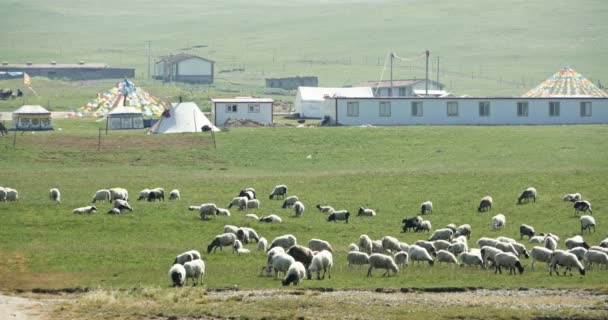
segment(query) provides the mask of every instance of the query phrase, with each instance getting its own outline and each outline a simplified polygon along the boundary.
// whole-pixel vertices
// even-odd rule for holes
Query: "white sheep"
[[[257,215],[250,213],[247,214],[246,213],[244,217],[247,219],[252,219],[260,221],[259,220],[259,219]]]
[[[333,222],[341,221],[345,221],[347,224],[350,216],[350,213],[346,210],[337,210],[339,211],[334,211],[328,215],[327,220],[328,222],[335,221]]]
[[[241,254],[249,254],[252,252],[248,249],[243,247],[243,245],[240,240],[236,239],[235,244],[233,246],[233,252],[235,252],[240,255]]]
[[[461,254],[469,251],[468,246],[466,243],[460,241],[456,241],[456,242],[451,243],[446,250],[451,253],[457,256]]]
[[[186,262],[191,261],[195,259],[191,251],[187,251],[176,256],[175,260],[174,260],[173,264],[179,264],[184,265]],[[198,258],[200,259],[200,255]]]
[[[178,286],[183,286],[186,279],[186,271],[183,265],[179,264],[174,264],[170,269],[168,273],[169,276],[172,281],[173,285],[173,287]]]
[[[217,207],[214,203],[207,203],[205,204],[201,204],[199,213],[202,220],[206,220],[209,219],[208,216],[216,216],[218,208]]]
[[[202,259],[202,256],[199,251],[195,250],[190,250],[185,253],[190,253],[192,256],[192,260],[201,259]]]
[[[248,232],[249,239],[254,240],[257,242],[255,243],[259,243],[260,238],[256,231],[253,228],[245,227],[240,228]],[[237,232],[238,234],[238,231]]]
[[[537,235],[539,236],[534,236],[530,238],[529,239],[529,243],[544,243],[545,236],[543,235]]]
[[[480,252],[463,252],[459,257],[461,260],[461,267],[468,266],[479,266],[483,268],[484,268],[483,260],[480,254]]]
[[[502,273],[502,267],[506,267],[509,268],[509,274],[515,274],[516,267],[520,274],[524,273],[524,269],[519,260],[516,256],[511,253],[506,252],[502,252],[494,255],[495,267],[495,273]]]
[[[468,244],[468,238],[466,236],[462,235],[459,236],[454,238],[453,238],[451,242],[453,243],[457,242],[461,242],[467,244]]]
[[[418,227],[417,227],[415,231],[417,232],[424,231],[430,232],[432,230],[432,226],[430,221],[428,220],[423,220]]]
[[[408,244],[404,242],[400,242],[399,244],[401,251],[408,252],[409,252],[409,246]]]
[[[358,216],[366,216],[371,217],[376,216],[376,212],[372,209],[361,207],[360,207],[358,212]]]
[[[425,249],[431,256],[435,256],[437,251],[437,250],[435,247],[433,242],[422,240],[417,240],[414,244],[421,247],[425,248]]]
[[[506,224],[506,219],[504,215],[503,214],[499,214],[492,217],[491,222],[491,227],[494,231],[495,230],[502,228],[504,229],[504,228]]]
[[[272,241],[270,245],[270,249],[279,246],[286,250],[293,246],[297,244],[297,240],[296,237],[290,234],[288,234],[281,236],[277,237]]]
[[[193,286],[197,285],[196,279],[198,279],[198,284],[202,284],[205,271],[205,263],[200,259],[194,259],[196,260],[189,261],[184,264],[184,268],[186,272],[186,284],[187,286],[188,278],[192,279]]]
[[[282,218],[277,215],[273,214],[270,214],[272,215],[262,217],[260,218],[259,219],[260,222],[275,223],[282,223]]]
[[[117,208],[112,208],[106,212],[108,213],[106,214],[113,215],[119,215],[121,214],[121,210]]]
[[[61,194],[59,189],[57,188],[51,188],[49,192],[49,199],[52,201],[56,202],[60,202],[61,200]]]
[[[266,264],[267,265],[262,268],[262,273],[265,269],[268,274],[272,271],[272,265],[273,259],[275,255],[284,254],[285,254],[285,250],[281,247],[275,247],[273,248],[268,250],[267,255],[267,260]]]
[[[551,255],[553,251],[544,247],[536,246],[531,249],[530,254],[532,261],[531,266],[532,270],[534,270],[536,261],[542,262],[546,263],[548,268],[551,260]]]
[[[282,208],[286,208],[291,207],[298,201],[299,201],[299,199],[296,195],[288,197],[283,201]]]
[[[608,254],[608,248],[606,248],[599,246],[593,246],[588,249],[591,250],[603,252]]]
[[[481,199],[478,209],[478,212],[490,211],[492,207],[493,203],[493,200],[491,196],[486,196]]]
[[[589,246],[580,235],[576,235],[576,236],[569,238],[565,239],[565,244],[567,249],[572,249],[576,247],[582,247],[588,250]]]
[[[409,258],[412,262],[414,261],[418,261],[418,265],[421,261],[427,261],[431,267],[434,263],[434,260],[429,253],[425,248],[414,244],[409,247],[409,253],[408,251]]]
[[[272,258],[272,268],[274,269],[275,273],[275,279],[278,279],[278,273],[283,272],[286,277],[288,271],[290,267],[295,261],[295,259],[291,256],[285,253],[277,253],[279,254],[275,254]],[[306,273],[305,268],[304,270],[304,274]],[[302,268],[304,268],[303,265],[302,264]],[[302,275],[303,278],[305,276],[303,275]]]
[[[137,199],[137,201],[146,200],[148,199],[148,196],[150,192],[150,189],[144,189],[142,190],[141,190]]]
[[[367,253],[363,252],[354,251],[350,251],[347,255],[348,268],[349,267],[353,265],[362,265],[369,264],[369,256]]]
[[[557,240],[556,242],[555,238],[549,236],[545,236],[544,243],[544,247],[552,251],[554,251],[557,249],[558,245]]]
[[[595,228],[596,224],[594,217],[589,215],[584,215],[580,217],[581,233],[585,232],[583,231],[585,230],[589,230],[589,234],[591,231],[591,227],[593,227],[593,231],[595,232]]]
[[[563,200],[565,201],[574,202],[579,201],[583,198],[582,197],[580,193],[571,193],[573,194],[568,194],[564,195]]]
[[[240,210],[251,209],[259,209],[260,207],[260,203],[258,199],[254,199],[248,200],[245,198],[241,198],[239,201],[239,208]]]
[[[372,252],[372,241],[368,236],[364,234],[365,235],[361,235],[359,239],[359,247],[361,252],[364,252],[368,254],[369,256]]]
[[[312,239],[308,241],[308,246],[312,251],[316,251],[320,252],[324,250],[328,251],[333,254],[333,249],[329,242],[319,239]]]
[[[348,249],[349,253],[351,251],[359,251],[359,246],[357,244],[353,243],[351,243],[352,244],[349,244]]]
[[[262,237],[258,240],[257,251],[261,252],[265,252],[267,250],[268,242],[266,238]]]
[[[518,242],[515,239],[503,236],[500,236],[496,238],[497,241],[505,243],[510,243],[512,244]]]
[[[436,250],[447,250],[448,248],[452,243],[444,240],[436,240],[432,242]],[[460,241],[455,241],[458,242]]]
[[[6,187],[5,186],[6,197],[6,201],[18,201],[18,191],[14,189]]]
[[[172,189],[169,195],[169,200],[180,200],[181,196],[180,195],[180,191],[177,189]]]
[[[316,206],[322,213],[329,214],[333,213],[336,210],[333,207],[329,206],[322,206],[319,204],[316,205]]]
[[[516,256],[518,255],[517,251],[511,243],[500,242],[499,241],[495,247],[503,252],[506,252],[511,253]]]
[[[485,246],[488,246],[495,247],[496,245],[499,241],[495,239],[485,237],[481,237],[483,238],[478,239],[477,244],[479,248],[481,248]]]
[[[566,251],[572,253],[577,256],[577,258],[579,261],[584,259],[585,254],[589,251],[588,250],[582,247],[577,247],[573,248]]]
[[[328,274],[328,278],[331,279],[331,269],[333,266],[333,256],[331,252],[327,250],[322,250],[314,256],[310,265],[308,269],[308,279],[312,278],[311,277],[312,273],[316,272],[318,281],[325,278],[326,271]],[[323,270],[323,275],[321,278],[320,273]]]
[[[487,246],[483,246],[481,249],[480,254],[481,254],[484,266],[487,267],[492,263],[496,263],[495,262],[494,258],[496,254],[501,253],[502,251],[494,247]]]
[[[92,201],[92,203],[95,203],[97,201],[101,201],[101,202],[105,201],[110,202],[111,200],[111,195],[109,190],[105,189],[101,189],[97,191],[96,192]]]
[[[128,201],[128,192],[126,189],[116,187],[118,188],[113,188],[109,189],[110,195],[110,201],[112,201],[118,199]]]
[[[277,185],[277,187],[276,185],[271,193],[270,192],[269,199],[271,200],[276,196],[278,200],[281,197],[285,198],[288,189],[286,185]]]
[[[537,192],[537,191],[534,187],[530,187],[525,190],[522,193],[518,199],[518,204],[520,204],[524,201],[522,200],[526,200],[528,203],[531,197],[535,203],[536,202]]]
[[[515,242],[517,243],[515,243],[510,244],[513,246],[517,253],[518,258],[519,257],[523,255],[525,258],[529,258],[529,252],[528,252],[526,247],[523,244]]]
[[[382,276],[390,276],[390,270],[395,274],[399,273],[399,269],[391,256],[378,253],[375,253],[369,256],[369,266],[368,270],[367,277],[372,277],[372,269],[385,269],[386,271]]]
[[[585,252],[584,258],[586,262],[586,268],[590,270],[593,264],[594,263],[602,265],[604,265],[604,268],[608,268],[608,254],[607,254],[603,252],[592,250]],[[601,265],[600,268],[601,270]]]
[[[399,244],[400,243],[398,239],[394,237],[390,236],[384,236],[381,240],[381,244],[384,251],[388,251],[392,253],[393,254],[402,250]]]
[[[404,251],[400,251],[396,253],[395,253],[393,257],[393,258],[395,262],[399,267],[403,268],[408,265],[408,252]]]
[[[601,241],[599,246],[606,248],[608,248],[608,238],[605,239]]]
[[[115,201],[114,199],[113,207],[120,210],[121,212],[124,210],[129,210],[131,213],[133,210],[126,200],[117,199]]]
[[[441,265],[442,262],[457,264],[458,262],[456,256],[450,252],[445,250],[441,250],[437,251],[436,261]]]
[[[0,202],[2,201],[6,201],[6,189],[2,187],[0,187]]]
[[[382,240],[381,239],[379,240],[372,240],[372,253],[382,253],[384,254],[386,252],[382,244]]]
[[[293,206],[295,215],[296,217],[300,217],[304,211],[305,209],[304,205],[302,202],[298,201],[296,201]]]
[[[292,283],[293,283],[294,287],[295,285],[299,285],[304,278],[306,273],[306,270],[304,266],[301,262],[297,261],[293,262],[295,263],[292,263],[287,271],[282,283],[283,286],[287,286]]]
[[[421,209],[421,214],[424,215],[428,213],[432,213],[433,209],[433,205],[431,201],[425,201],[427,202],[423,202],[420,207]]]
[[[207,252],[210,253],[213,251],[214,253],[218,246],[222,252],[222,247],[227,246],[233,246],[237,239],[236,235],[232,233],[222,233],[224,234],[217,235],[207,248]]]
[[[249,232],[242,227],[238,229],[236,235],[238,240],[242,241],[244,244],[248,244],[250,241]]]
[[[97,209],[95,206],[85,206],[87,207],[82,207],[74,209],[72,212],[75,214],[88,214],[95,213]]]
[[[239,228],[237,226],[229,225],[225,225],[223,229],[223,232],[226,233],[232,233],[236,235]]]
[[[452,237],[453,237],[454,233],[451,229],[447,228],[443,228],[435,231],[434,232],[429,239],[429,241],[442,240],[451,241]]]
[[[231,216],[231,214],[229,210],[224,208],[217,208],[217,216],[229,216],[227,217]]]
[[[466,236],[467,239],[470,239],[471,233],[471,226],[468,224],[464,224],[457,227],[455,233],[453,234],[457,237],[462,236]]]
[[[228,206],[228,208],[232,208],[230,207],[235,206],[240,207],[240,204],[246,205],[247,197],[240,197],[240,196],[232,199]]]
[[[570,271],[570,275],[572,276],[572,271],[570,270],[574,267],[578,269],[580,274],[584,276],[586,272],[585,268],[583,266],[579,261],[577,257],[573,254],[562,250],[555,250],[552,254],[551,258],[550,267],[550,276],[554,271],[558,276],[557,265],[565,267],[564,275],[566,275],[566,271]]]

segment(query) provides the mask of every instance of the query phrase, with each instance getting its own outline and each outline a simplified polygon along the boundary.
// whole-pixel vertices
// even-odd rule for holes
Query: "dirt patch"
[[[260,127],[265,125],[259,123],[255,121],[243,119],[232,119],[230,118],[225,121],[224,126],[225,127]]]
[[[22,296],[13,296],[0,294],[0,318],[14,320],[39,320],[50,319],[49,315],[55,304],[64,300],[58,299],[53,299],[40,296],[35,298]]]

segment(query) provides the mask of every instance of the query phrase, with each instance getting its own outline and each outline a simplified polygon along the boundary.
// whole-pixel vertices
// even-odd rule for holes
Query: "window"
[[[380,102],[379,107],[379,116],[382,117],[390,117],[391,115],[391,103],[389,102]]]
[[[517,105],[517,116],[520,117],[528,117],[528,102],[518,102]]]
[[[237,112],[238,108],[237,110],[237,105],[227,105],[226,108],[226,112],[228,113],[232,113]]]
[[[347,116],[350,117],[358,117],[359,115],[359,103],[357,102],[348,102],[347,105]]]
[[[458,116],[458,102],[447,102],[447,116],[452,117]]]
[[[260,106],[257,104],[250,104],[248,105],[249,113],[259,113],[260,111]]]
[[[399,90],[399,96],[406,96],[406,88],[404,87],[400,87],[398,88]]]
[[[552,117],[559,117],[560,115],[560,103],[558,102],[549,102],[549,116]]]
[[[489,117],[490,115],[490,102],[486,101],[481,101],[483,102],[479,102],[479,116],[482,117]]]
[[[392,88],[389,87],[388,90],[388,96],[391,97],[392,95]]]
[[[583,117],[591,117],[592,115],[592,103],[587,101],[588,102],[580,102],[580,116]]]
[[[421,101],[414,101],[412,102],[411,103],[411,112],[412,116],[416,116],[419,117],[423,116],[423,102]]]

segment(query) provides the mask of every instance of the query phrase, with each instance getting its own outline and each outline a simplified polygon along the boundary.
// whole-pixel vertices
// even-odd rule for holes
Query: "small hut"
[[[143,114],[134,107],[119,106],[115,108],[108,114],[107,119],[108,123],[107,124],[109,130],[138,129],[144,128]]]
[[[37,105],[24,105],[12,113],[12,130],[25,131],[32,131],[53,130],[51,118],[51,112],[50,112],[41,106]]]

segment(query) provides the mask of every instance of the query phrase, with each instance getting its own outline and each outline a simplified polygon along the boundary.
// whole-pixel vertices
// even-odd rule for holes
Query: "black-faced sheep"
[[[407,232],[409,230],[413,229],[417,229],[422,222],[424,220],[419,216],[415,216],[417,217],[410,218],[406,218],[402,220],[402,228],[403,232]]]
[[[361,207],[360,207],[358,212],[358,216],[366,216],[371,217],[376,216],[376,212],[372,209]]]
[[[519,197],[518,200],[518,204],[522,204],[524,200],[527,202],[532,198],[534,203],[535,201],[536,203],[537,191],[534,187],[530,187],[525,190],[522,193]]]
[[[113,207],[120,210],[121,212],[124,210],[129,210],[131,213],[133,210],[126,200],[116,199],[114,202]]]
[[[326,214],[330,214],[336,210],[333,207],[329,206],[322,206],[319,204],[316,205],[316,206],[319,211]]]
[[[293,206],[295,216],[298,217],[300,217],[303,213],[305,209],[305,207],[303,203],[299,201],[296,201]]]
[[[284,199],[287,193],[288,188],[284,185],[277,185],[277,187],[276,185],[271,193],[270,192],[269,199],[271,200],[275,197],[278,199],[282,197]]]
[[[214,254],[218,246],[222,252],[222,247],[226,246],[230,246],[230,247],[234,246],[235,242],[237,239],[236,235],[232,233],[225,233],[215,237],[214,239],[209,245],[206,252],[211,253],[213,250]]]
[[[306,273],[306,269],[304,265],[297,261],[293,263],[292,263],[286,273],[286,275],[282,281],[282,285],[287,286],[292,283],[295,285],[299,285],[300,283],[304,278]]]
[[[183,265],[179,264],[174,264],[170,269],[168,273],[173,285],[173,287],[178,286],[180,287],[183,286],[186,279],[186,271]]]
[[[580,217],[581,233],[585,232],[583,231],[585,230],[589,230],[589,234],[591,232],[591,228],[593,228],[594,233],[595,231],[595,227],[596,225],[595,220],[592,216],[588,215],[584,215]]]
[[[428,213],[432,213],[433,209],[433,205],[431,201],[425,201],[427,202],[423,202],[420,207],[421,211],[421,215],[424,215]]]
[[[238,240],[245,244],[245,245],[249,243],[249,233],[248,231],[243,229],[244,228],[239,228],[237,231],[236,235]]]
[[[350,214],[348,211],[344,210],[339,210],[341,211],[335,211],[330,214],[327,219],[328,222],[335,221],[333,222],[341,221],[345,221],[345,223],[348,223],[348,220],[350,216]]]
[[[60,192],[58,188],[51,188],[49,192],[49,199],[52,201],[56,202],[60,202],[61,200],[61,196]]]
[[[390,276],[390,271],[393,271],[394,275],[398,273],[399,269],[391,256],[386,255],[378,253],[375,253],[369,256],[369,263],[370,265],[368,269],[367,277],[372,277],[372,270],[377,268],[380,269],[385,269],[386,271],[382,276]]]
[[[524,269],[519,260],[516,256],[510,253],[502,252],[495,255],[494,257],[495,265],[495,269],[496,267],[495,273],[502,273],[502,267],[506,267],[509,268],[509,274],[515,274],[516,267],[520,274],[524,273]]]
[[[585,268],[582,265],[574,254],[561,250],[555,250],[552,254],[551,258],[550,267],[550,276],[554,271],[558,276],[557,265],[565,267],[564,276],[566,275],[566,272],[570,271],[570,275],[572,276],[572,272],[571,270],[573,267],[578,269],[580,274],[584,276],[586,272]]]
[[[282,206],[283,210],[285,208],[292,207],[295,203],[299,201],[299,199],[298,197],[294,195],[295,196],[286,197],[288,198],[284,199]]]
[[[240,191],[239,196],[240,197],[246,197],[247,199],[248,200],[257,199],[255,190],[252,188],[247,188],[245,189]]]
[[[493,200],[491,196],[486,196],[481,199],[478,209],[478,212],[490,211],[492,207],[493,203]]]
[[[148,194],[147,201],[151,202],[154,201],[164,201],[164,189],[162,188],[153,188],[155,189],[151,189]]]
[[[533,227],[525,224],[522,224],[519,229],[520,229],[520,239],[523,239],[523,236],[528,236],[530,240],[535,235],[535,231]]]
[[[577,201],[573,204],[573,208],[575,209],[574,213],[577,214],[579,213],[577,212],[581,212],[585,213],[587,211],[589,211],[592,215],[592,211],[591,204],[587,201]]]
[[[573,193],[571,194],[566,194],[563,198],[564,201],[574,202],[579,201],[583,198],[582,197],[580,193]]]
[[[169,200],[180,200],[181,198],[180,191],[177,189],[172,189],[169,195]]]
[[[279,216],[272,214],[273,215],[266,216],[259,218],[260,223],[261,222],[272,223],[281,223],[282,221],[282,220]]]
[[[6,193],[5,200],[8,201],[18,201],[18,191],[14,189],[6,187],[4,189]]]
[[[589,249],[589,246],[584,240],[581,236],[578,235],[571,238],[569,238],[565,240],[565,244],[567,249],[572,249],[576,247],[582,247],[586,249]]]

